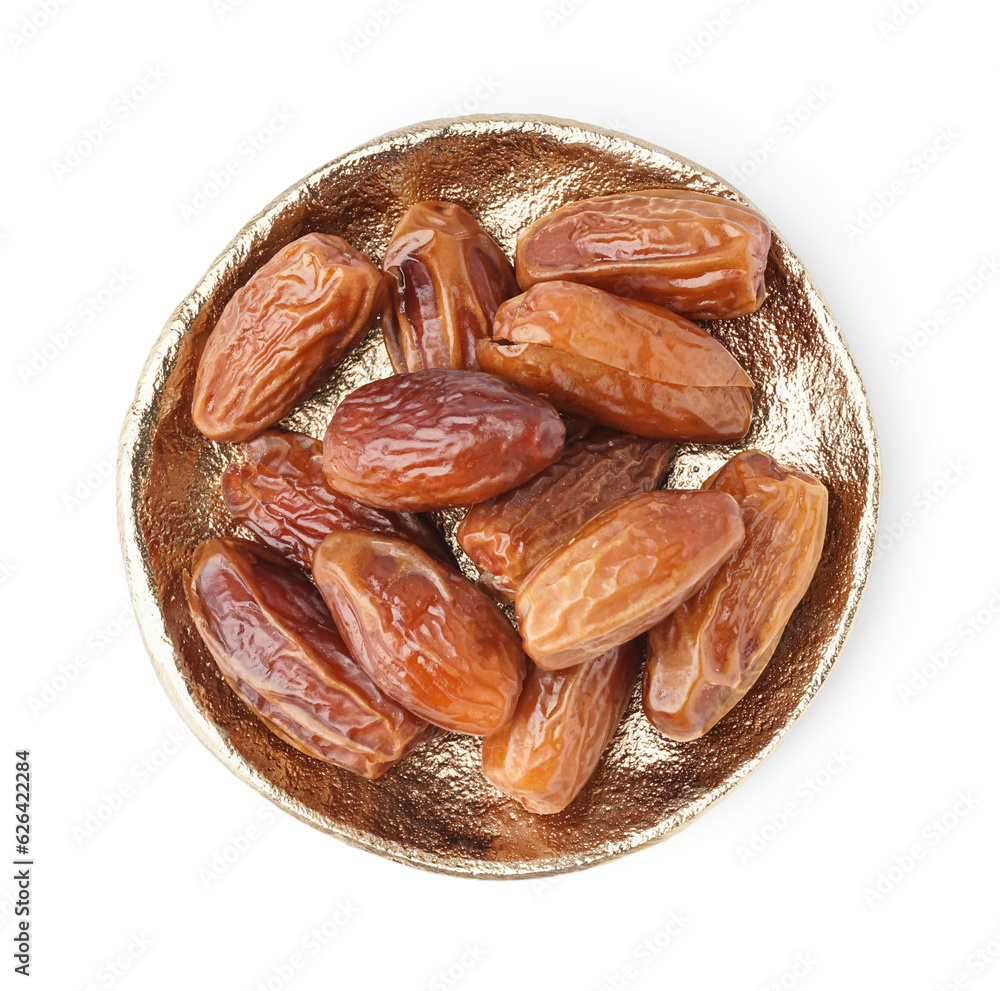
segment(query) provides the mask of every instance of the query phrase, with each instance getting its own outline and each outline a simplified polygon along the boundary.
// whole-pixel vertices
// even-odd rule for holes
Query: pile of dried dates
[[[819,480],[753,449],[736,455],[697,490],[661,489],[676,442],[720,443],[744,437],[752,420],[751,380],[726,348],[692,320],[736,317],[753,312],[764,298],[770,227],[756,212],[730,199],[681,189],[649,189],[572,202],[535,221],[519,237],[514,265],[472,215],[452,202],[416,202],[398,222],[380,269],[338,236],[312,232],[286,245],[232,296],[207,340],[197,373],[192,412],[197,428],[212,440],[239,443],[241,455],[221,476],[224,504],[258,540],[208,539],[197,548],[185,586],[194,623],[228,684],[273,733],[303,753],[374,779],[439,730],[483,736],[482,768],[488,781],[535,813],[558,813],[580,793],[614,734],[641,670],[644,712],[657,731],[678,742],[701,737],[740,700],[764,669],[817,568],[826,532],[827,490]],[[395,375],[363,385],[341,401],[322,441],[272,427],[321,385],[379,319]],[[427,512],[469,506],[456,537],[481,574],[478,584],[466,578]],[[513,606],[516,628],[500,604]]]

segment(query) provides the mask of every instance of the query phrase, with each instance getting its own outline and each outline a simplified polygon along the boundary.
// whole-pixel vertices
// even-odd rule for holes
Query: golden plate
[[[755,446],[821,477],[830,489],[830,527],[819,571],[770,664],[750,694],[703,740],[681,744],[662,739],[646,722],[636,697],[589,785],[566,811],[535,817],[488,786],[479,771],[480,740],[449,734],[427,744],[373,783],[301,754],[272,736],[228,689],[192,627],[180,580],[196,545],[205,538],[241,532],[220,502],[218,478],[232,451],[201,436],[191,422],[190,407],[196,366],[208,332],[232,293],[282,245],[310,231],[334,232],[379,261],[403,208],[419,199],[447,199],[463,204],[512,253],[517,233],[536,217],[568,201],[611,192],[665,185],[684,186],[745,199],[719,177],[666,150],[616,132],[553,118],[506,115],[430,121],[378,138],[322,167],[279,196],[238,234],[171,316],[148,359],[124,425],[119,455],[118,512],[124,559],[138,623],[158,676],[175,709],[209,750],[263,796],[309,824],[384,857],[427,869],[475,877],[529,877],[588,867],[661,840],[686,825],[720,799],[768,756],[815,697],[846,641],[866,582],[876,533],[879,485],[877,441],[862,381],[830,310],[798,259],[776,232],[767,269],[768,299],[753,316],[708,324],[757,382],[752,432],[738,445],[681,447],[668,484],[695,487],[737,450]],[[344,392],[390,371],[377,327],[324,389],[284,421],[284,425],[320,436]]]

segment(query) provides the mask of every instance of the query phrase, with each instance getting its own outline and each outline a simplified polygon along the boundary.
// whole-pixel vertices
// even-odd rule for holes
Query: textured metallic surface
[[[148,360],[124,426],[119,453],[118,508],[122,546],[137,619],[158,676],[174,707],[210,751],[264,796],[311,825],[378,854],[427,869],[478,877],[530,876],[584,868],[662,839],[691,822],[757,767],[810,704],[844,646],[863,592],[876,534],[879,486],[877,441],[861,379],[829,309],[797,258],[776,233],[767,269],[768,299],[753,316],[705,325],[728,346],[756,382],[754,423],[745,441],[718,447],[680,447],[667,484],[696,487],[736,451],[753,446],[819,476],[830,488],[830,526],[819,570],[769,666],[748,696],[702,740],[674,744],[651,729],[634,694],[622,726],[581,796],[561,814],[535,817],[488,786],[479,771],[480,740],[446,734],[426,744],[374,783],[306,757],[272,736],[230,692],[195,632],[180,587],[194,547],[207,537],[243,533],[224,510],[217,480],[233,452],[200,436],[192,424],[190,408],[196,365],[208,332],[231,294],[279,247],[310,230],[338,234],[379,261],[404,207],[420,199],[450,199],[469,209],[510,253],[520,230],[543,213],[570,200],[622,190],[677,185],[744,198],[715,175],[661,148],[600,128],[542,117],[500,116],[427,122],[384,137],[329,163],[281,195],[242,230],[171,316]],[[362,382],[391,373],[378,326],[327,386],[282,424],[320,438],[339,397]],[[453,528],[458,513],[438,517]]]

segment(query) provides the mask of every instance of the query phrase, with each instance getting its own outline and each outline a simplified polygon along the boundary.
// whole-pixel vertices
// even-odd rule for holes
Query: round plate
[[[118,511],[124,558],[137,620],[158,676],[176,710],[208,749],[234,773],[284,810],[344,841],[398,861],[451,874],[482,877],[535,876],[590,866],[664,839],[715,804],[769,755],[814,698],[848,638],[869,569],[877,525],[879,466],[876,437],[861,378],[829,309],[799,261],[775,231],[767,272],[768,298],[753,316],[705,325],[726,344],[756,382],[752,431],[737,445],[680,447],[667,484],[694,488],[737,451],[753,446],[819,476],[830,489],[830,526],[819,571],[767,669],[747,697],[704,738],[688,743],[669,742],[649,727],[636,697],[588,786],[567,809],[557,815],[535,816],[487,785],[480,771],[480,740],[448,734],[426,744],[373,783],[304,755],[272,736],[228,688],[193,628],[182,591],[182,576],[199,541],[242,532],[221,504],[218,476],[235,452],[200,436],[189,413],[197,363],[208,333],[231,295],[280,247],[311,230],[338,234],[379,262],[402,210],[419,199],[450,199],[469,209],[511,254],[519,231],[535,218],[569,201],[612,192],[662,186],[683,186],[746,200],[719,177],[662,148],[601,128],[544,117],[476,117],[427,122],[380,138],[322,167],[282,194],[238,234],[171,316],[149,357],[124,426],[119,456]],[[323,389],[282,423],[320,438],[338,399],[350,389],[391,372],[377,326]]]

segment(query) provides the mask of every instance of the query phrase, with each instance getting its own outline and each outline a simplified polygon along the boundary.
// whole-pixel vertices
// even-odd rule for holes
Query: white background
[[[153,5],[121,0],[6,0],[0,20],[0,87],[5,103],[0,219],[4,447],[0,552],[5,675],[0,775],[12,783],[14,748],[33,750],[33,986],[48,989],[295,988],[719,988],[1000,988],[996,704],[1000,695],[995,453],[998,268],[997,6],[985,0],[729,0],[485,4],[431,0],[355,3],[183,0]],[[129,614],[115,522],[112,468],[119,430],[145,356],[167,316],[243,222],[304,173],[376,135],[420,120],[465,112],[538,112],[613,127],[666,146],[736,182],[772,218],[824,291],[854,352],[871,397],[884,461],[881,550],[851,642],[816,702],[785,743],[744,785],[679,836],[620,861],[552,881],[478,882],[431,875],[351,849],[273,809],[189,738],[160,690]],[[13,881],[0,880],[0,968],[12,971]],[[0,858],[13,857],[13,786],[0,817]],[[72,155],[103,117],[112,123],[94,148]],[[210,183],[230,159],[239,166],[221,192]]]

